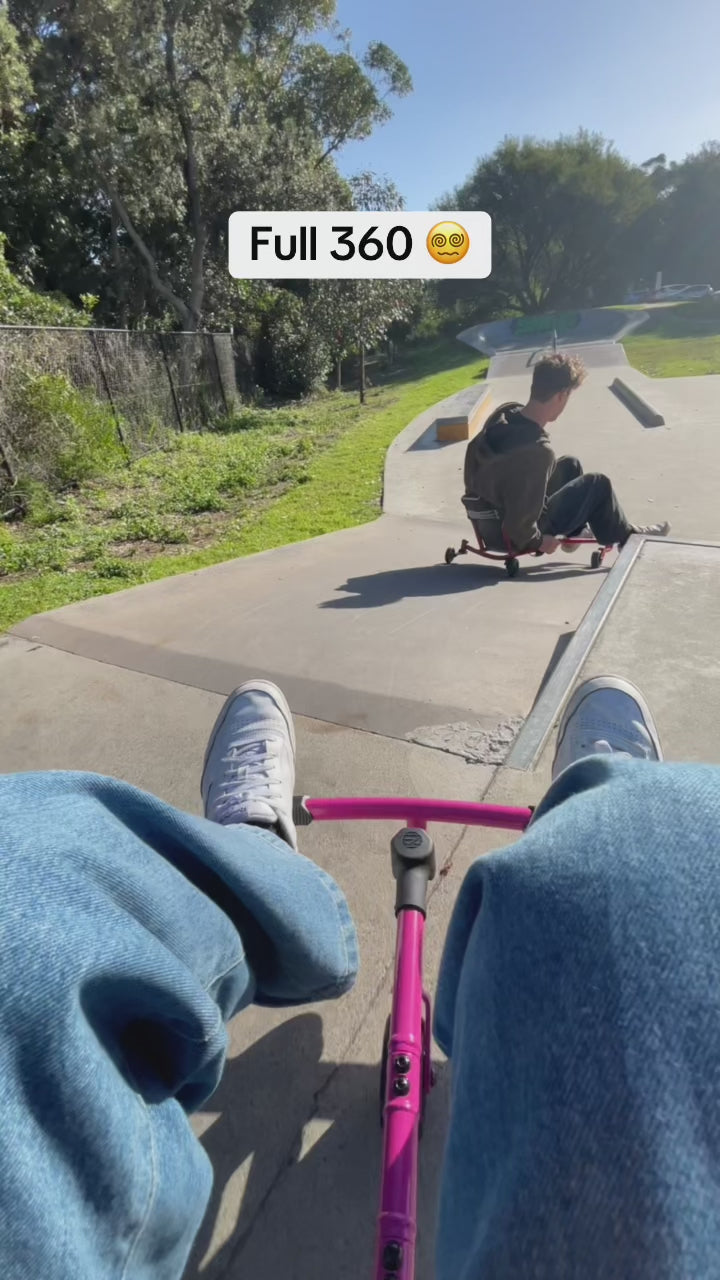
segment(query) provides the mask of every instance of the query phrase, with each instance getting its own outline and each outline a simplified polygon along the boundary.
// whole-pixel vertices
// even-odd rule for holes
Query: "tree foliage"
[[[383,340],[393,325],[409,319],[418,307],[423,295],[422,285],[417,280],[330,280],[317,282],[310,295],[309,304],[315,329],[322,333],[335,362],[339,362],[360,348],[372,348]],[[359,174],[350,180],[353,208],[363,211],[389,211],[403,208],[402,197],[393,182],[366,171]]]
[[[300,395],[325,377],[331,365],[424,317],[431,328],[504,314],[619,301],[627,287],[662,270],[667,278],[720,285],[720,143],[711,143],[677,163],[659,151],[642,165],[631,164],[601,137],[584,132],[552,141],[505,139],[443,203],[443,207],[487,210],[493,218],[493,270],[489,281],[446,281],[429,287],[409,281],[236,281],[227,272],[227,215],[233,210],[402,210],[402,199],[391,180],[366,172],[346,181],[336,166],[344,144],[367,138],[411,87],[409,70],[393,51],[377,40],[356,52],[350,34],[335,25],[335,0],[0,0],[0,235],[0,322],[88,323],[90,311],[81,299],[97,297],[97,321],[110,326],[233,329],[244,387]]]
[[[0,132],[6,143],[11,139],[15,141],[25,122],[25,108],[32,95],[32,84],[26,60],[21,50],[16,29],[10,21],[6,8],[0,6]]]
[[[84,298],[84,309],[79,311],[63,298],[41,293],[28,287],[11,272],[5,257],[6,237],[0,232],[0,324],[6,325],[84,327],[90,324],[93,307],[96,299],[88,296]]]
[[[666,279],[692,283],[710,283],[720,287],[720,142],[709,142],[682,162],[668,165],[663,157],[654,174],[659,193],[654,239],[645,245],[645,257],[651,255],[664,271]]]
[[[0,154],[0,177],[22,177],[22,184],[7,182],[21,193],[18,205],[4,216],[12,224],[15,252],[33,268],[38,226],[23,237],[27,204],[39,196],[53,249],[50,273],[61,277],[66,239],[63,221],[72,218],[84,239],[85,261],[112,283],[112,307],[134,318],[146,312],[157,318],[169,311],[180,328],[192,329],[232,305],[232,290],[210,266],[224,258],[227,217],[232,208],[262,209],[343,207],[348,192],[332,163],[332,155],[348,140],[365,137],[389,112],[388,97],[409,91],[409,72],[386,45],[373,44],[359,61],[350,51],[346,36],[332,52],[316,39],[333,22],[331,0],[31,0],[10,0],[10,13],[29,67],[37,107],[25,165]],[[37,190],[32,171],[52,177],[59,165],[69,181],[59,183],[60,211],[50,215],[47,190]],[[208,276],[219,286],[219,297],[208,293]]]
[[[566,305],[615,299],[625,277],[628,237],[634,225],[656,199],[648,176],[616,153],[601,137],[582,132],[553,142],[507,139],[491,156],[479,162],[471,177],[449,199],[448,207],[486,210],[493,218],[493,274],[488,291],[497,304],[531,313],[555,309]]]

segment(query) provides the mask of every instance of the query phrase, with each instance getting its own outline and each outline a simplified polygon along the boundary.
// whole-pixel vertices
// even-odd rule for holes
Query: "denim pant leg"
[[[710,766],[663,764],[600,755],[574,764],[555,781],[521,840],[474,863],[461,888],[446,941],[437,1000],[435,1036],[452,1059],[451,1116],[442,1187],[436,1280],[690,1280],[710,1280],[718,1274],[720,1240],[720,770]]]
[[[558,537],[576,535],[587,523],[599,543],[609,546],[625,542],[631,531],[631,525],[621,508],[610,480],[602,474],[590,473],[575,478],[548,496],[544,509],[538,521],[538,528],[547,535]]]
[[[0,777],[0,1274],[11,1280],[179,1280],[210,1195],[212,1169],[186,1118],[207,1100],[219,1082],[226,1054],[226,1021],[250,1002],[280,1005],[332,998],[352,986],[357,966],[356,935],[345,900],[329,876],[269,832],[242,826],[226,828],[185,814],[123,783],[93,775],[54,773]]]

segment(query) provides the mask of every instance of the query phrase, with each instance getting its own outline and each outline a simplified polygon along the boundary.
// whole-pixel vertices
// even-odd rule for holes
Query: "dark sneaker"
[[[559,774],[578,760],[595,754],[612,753],[648,760],[662,760],[663,756],[658,734],[651,712],[640,691],[629,681],[615,677],[594,677],[580,685],[571,698],[561,718],[552,775],[553,782]]]
[[[224,825],[246,824],[273,828],[293,849],[297,849],[297,837],[292,817],[296,744],[291,712],[282,691],[269,681],[255,680],[243,684],[227,700],[219,715],[211,735],[205,757],[201,786],[206,818]]]

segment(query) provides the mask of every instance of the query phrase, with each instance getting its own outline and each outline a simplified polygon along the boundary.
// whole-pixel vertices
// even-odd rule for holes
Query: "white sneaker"
[[[560,549],[567,554],[576,554],[581,548],[579,543],[572,543],[562,542]],[[589,527],[587,526],[576,536],[579,538],[584,538],[593,539],[593,534]]]
[[[594,754],[611,753],[648,760],[663,760],[658,732],[651,713],[640,691],[629,681],[617,677],[605,676],[590,679],[581,684],[571,698],[560,721],[556,751],[552,769],[553,782],[566,768],[578,760]]]
[[[666,537],[670,531],[670,523],[666,521],[664,522],[644,526],[632,525],[632,531],[636,534],[647,536]]]
[[[291,712],[283,693],[271,682],[259,679],[245,683],[229,696],[215,723],[205,756],[201,786],[206,818],[224,825],[249,824],[275,828],[281,836],[293,849],[297,850],[297,836],[292,818],[295,769],[296,742]]]

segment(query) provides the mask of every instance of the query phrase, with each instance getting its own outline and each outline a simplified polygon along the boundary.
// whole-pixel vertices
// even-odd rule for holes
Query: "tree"
[[[366,136],[388,114],[387,96],[409,91],[409,75],[400,60],[384,45],[372,44],[360,62],[351,55],[345,36],[334,53],[311,38],[332,24],[332,0],[142,0],[10,0],[10,12],[30,61],[35,94],[40,104],[37,136],[65,148],[65,165],[81,195],[94,230],[97,213],[103,217],[106,239],[100,256],[106,277],[140,271],[147,299],[158,315],[168,307],[181,327],[194,330],[205,318],[207,261],[224,256],[227,216],[233,208],[314,208],[322,195],[341,202],[343,186],[329,159],[345,141]]]
[[[421,282],[402,280],[331,280],[318,282],[311,292],[308,303],[315,326],[324,334],[337,369],[337,386],[341,386],[341,364],[352,352],[359,352],[361,360],[360,385],[360,400],[364,401],[366,387],[364,358],[366,350],[371,349],[385,338],[392,325],[409,318],[420,303],[423,293]],[[366,211],[400,210],[404,207],[402,198],[394,183],[364,171],[349,181],[354,209]]]
[[[32,84],[26,61],[20,48],[16,31],[9,19],[6,8],[0,5],[0,133],[6,140],[19,132],[25,122],[25,109],[32,92]]]
[[[472,176],[448,200],[445,207],[487,211],[493,219],[493,271],[485,293],[508,308],[531,313],[592,301],[614,300],[618,288],[624,288],[628,269],[629,233],[642,215],[657,199],[647,174],[618,155],[601,137],[580,131],[575,137],[564,137],[554,142],[506,139],[491,157],[479,162]]]
[[[669,277],[690,283],[710,283],[720,288],[720,240],[717,235],[720,222],[720,142],[708,142],[697,152],[665,169],[659,212],[659,224],[653,249],[657,269],[662,269]]]

